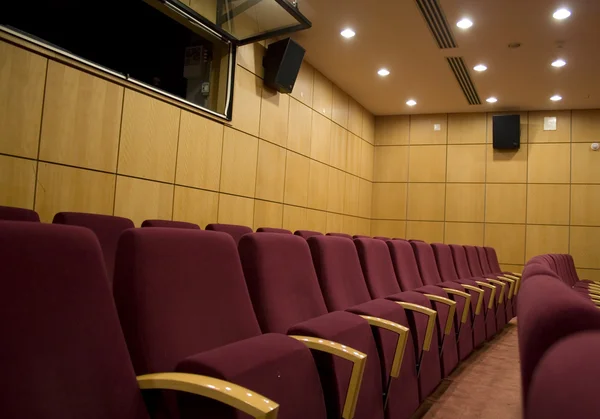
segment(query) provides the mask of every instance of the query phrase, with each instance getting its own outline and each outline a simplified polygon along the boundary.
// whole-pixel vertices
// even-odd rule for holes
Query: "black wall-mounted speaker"
[[[290,38],[287,38],[276,42],[269,45],[265,56],[263,60],[263,66],[265,70],[264,83],[269,87],[282,93],[291,93],[295,84],[306,50]]]
[[[503,150],[520,149],[520,115],[495,115],[493,118],[493,148]]]

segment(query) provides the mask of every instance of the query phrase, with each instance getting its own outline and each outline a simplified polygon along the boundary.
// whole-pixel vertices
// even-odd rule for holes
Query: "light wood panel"
[[[600,226],[600,185],[571,185],[571,201],[570,221],[571,225]]]
[[[314,69],[305,59],[302,64],[291,95],[293,97],[307,106],[312,107],[313,103],[314,79]]]
[[[300,102],[294,99],[290,99],[289,121],[289,125],[287,145],[289,149],[301,154],[308,156],[310,156],[312,124],[312,110]]]
[[[530,144],[528,150],[529,154],[528,165],[528,182],[533,183],[570,183],[570,144]]]
[[[292,152],[288,150],[287,155],[284,194],[284,201],[286,204],[290,204],[302,206],[307,206],[308,202],[308,196],[310,160],[308,158]]]
[[[569,252],[569,226],[554,226],[528,225],[526,231],[526,250],[525,259],[526,261],[537,255],[553,253],[558,253],[563,254]]]
[[[35,161],[24,159],[0,155],[0,205],[18,207],[22,208],[33,209],[35,185],[36,179],[36,168],[37,164]]]
[[[447,114],[433,114],[431,115],[412,115],[410,119],[410,144],[447,144]],[[435,127],[439,125],[439,131]]]
[[[337,86],[333,84],[332,120],[344,128],[348,129],[349,107],[349,98],[347,94]]]
[[[362,137],[363,125],[363,116],[362,118],[363,109],[361,105],[357,101],[352,98],[349,98],[349,111],[348,130],[357,136]]]
[[[406,221],[380,220],[371,220],[371,235],[374,237],[381,236],[379,237],[400,238],[406,238]]]
[[[174,186],[168,184],[138,179],[121,176],[117,176],[114,215],[129,218],[134,222],[136,226],[140,227],[143,221],[147,219],[153,219],[172,220],[172,215],[174,192]]]
[[[345,189],[345,182],[346,174],[343,172],[334,168],[329,167],[328,182],[327,207],[327,211],[339,213],[344,213]]]
[[[407,220],[437,221],[444,221],[445,197],[445,193],[446,185],[442,183],[411,183],[408,187],[408,191]]]
[[[485,228],[484,245],[495,248],[498,255],[499,262],[519,265],[524,264],[525,244],[525,225],[499,224],[486,223]]]
[[[259,200],[255,200],[254,215],[254,230],[255,230],[261,227],[282,228],[283,210],[283,204],[268,202]]]
[[[341,232],[352,235],[358,234],[359,229],[358,224],[358,218],[350,216],[343,216],[342,219],[342,227]]]
[[[254,220],[254,199],[231,195],[223,194],[219,194],[218,223],[241,225],[252,227]]]
[[[250,72],[261,78],[264,78],[264,74],[263,59],[266,53],[266,48],[260,43],[254,43],[242,46],[237,48],[236,63]],[[191,1],[200,3],[205,0],[193,0]]]
[[[409,147],[405,146],[379,146],[374,148],[374,171],[373,180],[376,182],[408,182],[408,166]]]
[[[346,161],[348,137],[348,131],[336,124],[332,124],[332,128],[330,140],[330,165],[335,167],[341,170],[346,170]]]
[[[409,145],[410,123],[410,117],[400,115],[398,116],[377,116],[375,122],[375,145]]]
[[[50,61],[48,67],[40,147],[40,159],[75,166],[112,172],[116,171],[124,88],[83,72],[52,61]]]
[[[258,198],[272,201],[283,202],[284,192],[284,185],[286,170],[286,149],[259,139],[258,162],[256,180],[256,189],[255,196]]]
[[[10,44],[0,41],[0,152],[19,156],[33,158],[37,158],[46,70],[48,60],[42,57]]]
[[[570,185],[556,185],[528,184],[527,211],[527,224],[540,224],[569,225],[569,217]]]
[[[445,221],[451,221],[478,222],[484,222],[485,184],[446,184],[446,210]]]
[[[598,134],[600,131],[600,110],[572,110],[572,142],[580,142],[585,143],[598,142]]]
[[[447,182],[485,182],[485,145],[449,145],[447,151]]]
[[[373,203],[372,212],[372,217],[375,219],[400,220],[406,219],[407,185],[406,183],[375,183],[372,188],[373,190],[373,195],[372,199]]]
[[[482,113],[469,113],[465,114],[448,114],[448,144],[486,144],[486,139],[487,121],[486,114]]]
[[[306,230],[317,231],[324,233],[328,232],[327,231],[327,213],[322,211],[308,209],[307,213]]]
[[[115,192],[115,175],[58,165],[39,162],[36,192],[35,210],[39,213],[41,221],[50,223],[56,213],[65,211],[95,213],[100,214],[112,215]]]
[[[350,174],[345,174],[345,183],[344,206],[344,213],[354,216],[358,216],[359,212],[359,192],[360,194],[359,185],[359,178]]]
[[[523,270],[524,266],[522,265],[501,264],[500,264],[501,270],[503,272],[510,272],[521,273]]]
[[[360,174],[359,176],[372,182],[373,178],[373,170],[374,150],[374,146],[369,143],[365,141],[361,141],[361,153]]]
[[[527,192],[527,184],[486,184],[486,211],[485,218],[486,222],[499,223],[519,223],[524,224],[526,220]]]
[[[343,216],[341,215],[330,213],[328,212],[326,216],[326,228],[327,232],[338,233],[343,232]]]
[[[570,229],[570,253],[573,255],[575,263],[578,268],[587,268],[600,269],[600,259],[598,256],[598,248],[600,248],[600,227],[576,227],[572,226]]]
[[[504,151],[494,150],[492,145],[488,144],[486,148],[486,183],[527,183],[527,162],[528,154],[526,146],[522,146],[519,150],[513,151]]]
[[[567,143],[571,141],[571,111],[543,111],[539,112],[529,112],[529,143],[548,143],[565,142]],[[557,119],[556,130],[544,130],[544,117],[554,117]]]
[[[445,222],[445,235],[444,239],[446,244],[455,244],[466,245],[483,246],[484,238],[484,223]]]
[[[446,179],[446,146],[411,146],[409,152],[409,182],[444,182]]]
[[[349,132],[347,146],[346,171],[352,174],[358,176],[360,175],[361,155],[362,140],[357,136]]]
[[[313,110],[312,122],[310,157],[323,163],[329,164],[331,144],[330,145],[332,130],[332,124],[329,119]]]
[[[428,243],[442,243],[444,238],[444,222],[411,221],[407,221],[406,230],[406,239],[416,239],[425,241]]]
[[[203,230],[207,224],[217,223],[218,211],[219,194],[216,192],[200,190],[186,187],[175,186],[173,212],[173,219],[177,221],[183,221],[198,224]]]
[[[372,183],[362,179],[359,179],[359,189],[358,212],[358,216],[365,218],[371,218],[373,187]]]
[[[178,153],[175,182],[178,184],[215,191],[219,190],[224,129],[222,125],[186,111],[182,111],[180,124]]]
[[[356,234],[358,234],[368,236],[372,236],[371,232],[370,219],[358,218],[357,217],[356,222],[357,229]]]
[[[288,95],[279,93],[264,86],[262,93],[262,98],[260,114],[260,125],[259,134],[260,138],[282,146],[286,146],[288,134],[289,105],[290,100]]]
[[[258,139],[233,129],[226,127],[224,134],[223,151],[221,172],[220,191],[231,194],[254,197],[256,177],[258,152]]]
[[[597,282],[600,282],[600,270],[588,269],[577,269],[577,273],[580,280],[589,280]]]
[[[283,219],[282,228],[287,229],[293,232],[297,230],[303,230],[307,229],[308,222],[307,221],[307,209],[299,207],[287,205],[284,205],[283,212]]]
[[[262,89],[263,81],[247,70],[239,66],[236,67],[234,93],[232,126],[242,131],[254,136],[259,136],[259,131],[262,95]]]
[[[311,159],[310,163],[309,178],[308,201],[308,207],[325,211],[327,209],[328,191],[328,180],[329,170],[328,166]]]
[[[589,143],[573,143],[571,146],[571,183],[589,183],[600,184],[600,152],[591,150]]]
[[[332,118],[333,94],[333,85],[331,81],[326,78],[323,74],[316,70],[314,72],[314,90],[312,107],[316,111],[330,119]]]
[[[363,123],[362,138],[366,141],[371,144],[375,144],[375,117],[371,113],[364,109],[363,116]]]
[[[174,182],[180,113],[180,109],[161,101],[130,90],[125,90],[121,136],[118,164],[118,173],[142,178],[167,182]]]

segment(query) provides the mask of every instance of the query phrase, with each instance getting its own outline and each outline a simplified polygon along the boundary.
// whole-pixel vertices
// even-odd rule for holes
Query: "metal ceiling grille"
[[[440,49],[458,48],[449,25],[438,0],[415,0]]]
[[[459,84],[467,100],[470,105],[480,105],[481,101],[475,86],[471,78],[468,70],[465,64],[463,57],[446,57],[447,61]]]

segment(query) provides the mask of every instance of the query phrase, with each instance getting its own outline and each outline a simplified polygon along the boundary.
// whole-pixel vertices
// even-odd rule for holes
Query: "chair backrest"
[[[51,419],[63,418],[118,419],[147,419],[148,415],[139,390],[108,284],[102,253],[96,237],[89,229],[79,227],[3,221],[0,225],[0,277],[3,281],[0,296],[0,365],[5,382],[0,393],[0,417]]]
[[[355,239],[367,238],[371,238],[370,236],[362,235],[353,235],[352,238]]]
[[[430,244],[420,241],[412,241],[411,243],[415,256],[421,276],[422,280],[425,285],[434,285],[439,284],[442,280],[438,271],[436,260],[433,250]]]
[[[554,344],[565,337],[581,331],[592,330],[600,330],[600,313],[593,303],[585,297],[572,290],[554,274],[546,270],[546,274],[535,274],[525,280],[520,291],[517,303],[517,311],[519,315],[518,339],[521,364],[521,372],[523,400],[526,404],[528,391],[532,375],[544,353]],[[538,269],[543,268],[538,264]]]
[[[376,239],[381,240],[383,241],[387,241],[392,239],[391,238],[383,236],[376,236],[372,238]]]
[[[475,246],[479,259],[482,270],[484,274],[497,274],[501,272],[499,271],[493,271],[490,264],[489,263],[487,253],[483,247],[479,246]]]
[[[294,235],[267,233],[255,233],[242,236],[238,248],[246,280],[256,315],[263,332],[286,333],[288,329],[296,324],[327,313],[327,308],[321,292],[307,241]]]
[[[575,283],[579,281],[579,279],[578,275],[572,255],[568,254],[565,254],[566,263],[572,279]]]
[[[597,417],[600,410],[600,384],[597,379],[600,374],[600,364],[596,361],[600,351],[600,331],[588,331],[575,334],[560,341],[547,350],[543,358],[539,363],[533,375],[530,386],[526,410],[524,415],[526,419],[542,418],[547,419],[580,418],[590,418]]]
[[[296,230],[294,234],[301,237],[305,239],[316,236],[323,236],[323,234],[319,232],[315,231],[303,230]]]
[[[451,244],[449,246],[451,250],[454,262],[455,267],[458,275],[460,279],[466,279],[470,278],[474,276],[471,271],[469,265],[467,257],[465,248],[461,245],[457,245]]]
[[[487,254],[487,258],[492,272],[502,272],[495,249],[491,247],[484,247],[485,250]]]
[[[262,233],[269,233],[288,234],[293,234],[290,230],[278,228],[261,227],[257,229],[257,232]]]
[[[11,221],[18,221],[39,222],[40,220],[39,216],[36,211],[28,209],[14,207],[0,206],[0,220]]]
[[[345,310],[351,307],[372,300],[363,276],[357,251],[353,242],[340,237],[322,236],[316,236],[308,239],[308,243],[311,253],[313,262],[325,302],[329,311]]]
[[[109,283],[112,284],[114,272],[115,257],[117,250],[118,241],[122,233],[127,230],[135,227],[134,222],[127,218],[96,214],[68,212],[61,212],[54,215],[53,224],[60,224],[85,227],[93,231],[96,235],[100,244],[104,257]]]
[[[338,237],[349,239],[351,240],[353,239],[351,235],[344,233],[328,233],[325,235],[329,236]]]
[[[357,249],[364,277],[371,296],[373,298],[383,298],[401,292],[400,286],[396,278],[390,254],[386,243],[380,240],[370,239],[358,239],[354,241]]]
[[[210,231],[214,231],[223,232],[228,234],[233,237],[236,244],[237,245],[243,235],[253,233],[253,231],[250,227],[238,225],[224,224],[218,224],[208,224],[205,229]]]
[[[444,282],[452,281],[456,281],[460,279],[455,266],[452,251],[449,245],[445,244],[438,243],[434,243],[431,245],[434,253],[440,276]]]
[[[388,247],[397,281],[398,281],[402,290],[405,291],[413,290],[424,285],[421,277],[413,249],[410,242],[405,241],[394,240],[386,242]]]
[[[163,220],[145,220],[141,226],[142,228],[146,227],[169,228],[192,229],[201,229],[197,224],[179,221]]]
[[[464,245],[465,251],[470,270],[473,276],[478,277],[483,277],[484,273],[480,262],[478,253],[475,246]]]

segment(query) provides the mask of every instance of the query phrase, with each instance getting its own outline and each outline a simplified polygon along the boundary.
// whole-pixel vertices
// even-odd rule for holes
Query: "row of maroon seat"
[[[418,406],[473,348],[494,335],[513,314],[512,304],[504,304],[505,283],[508,297],[518,292],[518,279],[459,278],[455,267],[473,273],[490,269],[496,254],[491,250],[393,240],[355,239],[314,235],[307,240],[290,234],[245,234],[239,241],[239,255],[232,237],[218,232],[189,231],[187,224],[151,221],[145,224],[180,228],[128,229],[109,240],[118,243],[114,264],[114,297],[136,375],[178,370],[222,378],[247,387],[280,403],[282,417],[355,417],[376,418],[385,415],[395,418],[409,417]],[[89,316],[93,324],[110,308],[90,304],[102,313],[73,313],[85,306],[59,305],[55,301],[72,302],[74,292],[93,297],[82,289],[71,290],[73,275],[87,279],[86,269],[98,269],[95,252],[98,245],[82,229],[24,223],[3,223],[1,236],[7,249],[5,271],[0,278],[16,278],[8,292],[14,300],[6,311],[29,306],[20,278],[33,282],[55,277],[64,286],[51,291],[59,293],[50,305],[56,312],[42,326],[26,316],[18,327],[5,325],[13,335],[34,329],[45,340],[55,321]],[[300,334],[339,343],[356,349],[355,354],[366,354],[361,391],[351,395],[360,367],[329,355],[317,354],[313,366],[297,361],[282,348],[303,352],[284,335],[260,335],[264,333]],[[61,213],[55,219],[55,223],[84,225],[97,233],[97,240],[104,241],[123,219],[87,214]],[[229,417],[221,405],[181,398],[181,412],[210,413],[209,417]],[[152,400],[152,410],[167,418],[178,409],[173,399],[167,396]],[[19,351],[19,338],[5,350],[27,366],[36,351]],[[69,338],[76,342],[81,328],[72,324],[60,333],[74,332]],[[58,360],[68,361],[50,341],[49,349]],[[50,307],[39,302],[41,295],[33,293],[42,313]],[[77,264],[77,269],[57,270],[61,265]],[[313,393],[304,389],[317,381],[321,382]],[[305,337],[300,339],[313,347],[319,344]],[[88,276],[100,278],[105,272],[94,272]],[[499,265],[494,276],[501,278]],[[248,353],[244,362],[237,358]]]
[[[555,419],[567,417],[586,418],[597,417],[600,410],[600,384],[598,380],[600,369],[597,359],[600,348],[600,285],[578,278],[572,256],[561,254],[538,255],[528,261],[522,275],[523,286],[518,305],[519,315],[519,325],[518,329],[524,415],[525,419]]]

